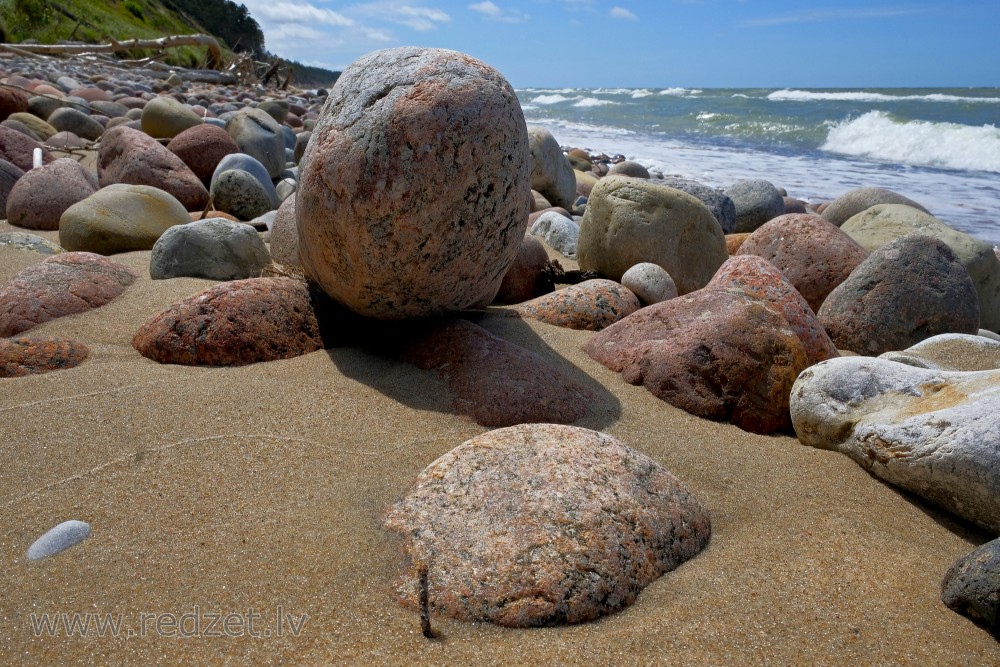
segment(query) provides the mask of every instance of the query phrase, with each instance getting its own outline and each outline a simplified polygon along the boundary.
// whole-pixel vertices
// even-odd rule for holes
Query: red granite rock
[[[181,159],[145,133],[125,126],[117,126],[103,134],[98,155],[98,175],[101,186],[117,183],[153,186],[170,193],[188,210],[202,210],[208,201],[209,193],[201,181]]]
[[[0,126],[0,158],[7,160],[23,171],[29,171],[33,166],[33,152],[35,148],[42,148],[43,164],[47,164],[55,159],[49,151],[43,148],[41,143],[9,127]]]
[[[646,307],[592,337],[584,349],[593,358],[621,374],[627,383],[644,386],[657,397],[696,416],[719,420],[728,419],[744,430],[761,433],[790,429],[789,398],[791,388],[799,373],[809,365],[804,347],[785,319],[772,305],[739,289],[704,288],[687,295]]]
[[[565,287],[550,293],[515,306],[513,310],[523,317],[537,320],[554,325],[573,329],[598,331],[637,311],[642,306],[637,297],[625,287],[614,281],[602,279],[594,279]]]
[[[805,299],[814,311],[818,311],[828,294],[848,276],[869,255],[865,249],[837,226],[817,215],[809,214],[786,214],[769,221],[753,232],[734,254],[761,256],[778,268]]]
[[[26,267],[0,288],[0,336],[12,336],[52,319],[82,312],[105,305],[118,296],[138,278],[131,269],[103,256],[87,252],[67,252],[51,256],[40,262]]]
[[[67,158],[61,158],[39,168],[27,171],[14,185],[8,196],[6,210],[9,223],[20,227],[41,230],[58,230],[61,216],[71,206],[87,198],[97,190],[97,184],[77,161]]]
[[[495,427],[538,422],[569,423],[583,417],[593,396],[589,390],[570,378],[556,366],[533,352],[497,337],[481,327],[464,320],[450,320],[410,341],[401,352],[403,360],[425,370],[434,370],[446,380],[452,395],[452,406],[456,413],[470,417],[483,426]]]
[[[240,152],[238,145],[223,128],[209,124],[201,124],[178,133],[165,147],[180,158],[202,182],[205,187],[209,187],[214,170],[225,155]]]
[[[741,289],[752,296],[768,301],[783,316],[804,346],[810,365],[839,356],[836,348],[807,302],[775,266],[763,258],[755,255],[738,255],[727,260],[709,283],[709,287],[733,287]]]
[[[307,286],[302,282],[288,278],[255,278],[221,283],[194,295],[156,315],[143,325],[134,336],[132,344],[142,355],[160,363],[214,366],[235,366],[295,357],[323,348],[323,342]]]
[[[89,356],[89,349],[83,343],[64,339],[19,337],[21,338],[0,338],[0,378],[19,377],[75,367],[84,361]]]
[[[548,262],[548,255],[542,242],[529,234],[524,236],[519,250],[515,260],[505,275],[496,298],[495,303],[520,303],[552,291],[554,286],[551,279],[543,272]]]
[[[685,485],[655,461],[610,436],[586,429],[539,423],[498,429],[471,439],[434,461],[419,475],[409,493],[387,513],[383,525],[404,537],[405,558],[397,589],[402,604],[419,609],[419,570],[426,567],[430,606],[433,612],[468,621],[487,621],[510,627],[548,626],[586,622],[630,606],[645,586],[699,553],[710,539],[710,514]]]
[[[0,87],[0,120],[5,120],[13,113],[22,113],[28,111],[28,96],[22,91],[14,88]]]

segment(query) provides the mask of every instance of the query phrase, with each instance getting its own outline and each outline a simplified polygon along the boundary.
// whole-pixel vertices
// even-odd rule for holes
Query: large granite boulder
[[[795,379],[809,364],[804,345],[785,319],[771,304],[738,288],[721,289],[712,287],[646,307],[601,331],[588,341],[584,349],[593,358],[621,375],[627,383],[644,386],[657,397],[696,416],[719,420],[728,419],[744,430],[760,433],[789,429],[788,397]]]
[[[172,226],[189,223],[191,219],[184,206],[168,193],[154,187],[142,185],[112,184],[99,190],[89,197],[69,207],[60,218],[59,232],[60,246],[69,251],[88,251],[106,255],[137,250],[150,250],[163,233]]]
[[[55,318],[79,313],[102,306],[119,296],[137,279],[137,275],[128,267],[96,254],[84,252],[68,252],[51,256],[22,270],[0,288],[0,337],[12,336]]]
[[[548,626],[589,621],[629,606],[647,584],[699,553],[708,542],[712,528],[708,512],[685,485],[652,459],[607,435],[581,428],[539,423],[494,430],[467,441],[427,466],[403,499],[391,508],[384,520],[386,527],[404,537],[408,565],[400,575],[398,590],[401,601],[410,608],[419,609],[421,569],[425,572],[431,609],[466,621],[487,621],[510,627]]]
[[[125,184],[151,186],[170,193],[188,210],[202,210],[208,202],[209,193],[201,181],[182,160],[147,134],[126,126],[117,126],[106,132],[101,141],[98,156],[98,177],[102,187],[113,184]]]
[[[359,314],[380,319],[406,319],[491,303],[517,252],[527,224],[530,191],[527,131],[516,95],[505,79],[491,67],[464,54],[446,50],[404,47],[369,53],[346,69],[332,89],[302,160],[296,203],[300,258],[307,273],[332,297]]]
[[[817,311],[830,292],[847,278],[854,269],[870,254],[842,230],[818,216],[810,214],[786,214],[773,219],[755,230],[739,247],[735,254],[760,256],[778,268],[806,300],[813,311]]]
[[[594,188],[581,223],[577,251],[578,260],[581,270],[593,271],[614,280],[620,280],[625,271],[640,262],[651,262],[663,267],[673,278],[679,294],[685,294],[705,286],[728,256],[724,235],[718,222],[701,201],[689,194],[644,180],[618,176],[607,176]]]
[[[824,219],[839,227],[852,217],[874,206],[883,204],[902,205],[913,207],[923,212],[928,213],[926,209],[916,202],[904,196],[884,188],[864,187],[851,190],[841,195],[827,206],[821,214]]]
[[[900,238],[876,250],[853,271],[848,278],[830,293],[817,314],[820,321],[838,348],[873,356],[892,350],[903,350],[929,337],[943,333],[978,333],[980,317],[978,298],[967,270],[944,243],[932,237],[915,235]]]
[[[575,171],[563,152],[557,141],[548,130],[540,126],[529,126],[528,131],[532,164],[531,171],[531,188],[542,194],[552,205],[570,209],[576,197],[577,184]]]
[[[150,258],[150,276],[153,280],[180,277],[195,277],[216,280],[232,280],[260,277],[264,269],[272,263],[267,249],[256,230],[250,225],[234,222],[221,218],[208,218],[168,228],[154,244]]]
[[[992,331],[1000,331],[1000,261],[991,244],[954,229],[929,214],[906,205],[889,204],[873,206],[845,221],[840,228],[867,250],[872,251],[902,236],[918,234],[934,237],[948,245],[968,271],[979,298],[981,326]]]
[[[953,372],[919,368],[887,360],[858,357],[843,357],[810,367],[802,373],[793,387],[790,408],[795,431],[802,444],[843,452],[866,469],[886,481],[926,499],[993,532],[1000,530],[1000,450],[997,446],[997,435],[1000,431],[1000,371]]]

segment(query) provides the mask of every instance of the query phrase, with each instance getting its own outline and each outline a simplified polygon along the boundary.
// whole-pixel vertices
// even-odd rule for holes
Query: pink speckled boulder
[[[546,274],[544,270],[548,262],[548,255],[541,241],[529,234],[524,236],[515,260],[505,275],[496,298],[496,303],[520,303],[546,293],[551,292],[554,286],[551,279]]]
[[[333,88],[303,157],[296,204],[300,255],[305,271],[331,296],[359,314],[380,319],[397,320],[490,304],[518,251],[527,223],[530,193],[530,170],[526,124],[514,90],[496,70],[469,56],[448,50],[405,47],[376,51],[359,59],[345,70]]]
[[[0,336],[12,336],[42,323],[62,316],[84,312],[104,305],[123,293],[138,277],[127,267],[103,256],[87,252],[67,252],[51,256],[40,262],[26,267],[0,288]]]
[[[420,473],[409,493],[386,514],[384,526],[404,537],[406,557],[397,590],[402,604],[418,609],[418,570],[425,566],[432,611],[468,621],[487,621],[510,627],[551,626],[589,621],[628,607],[648,584],[701,552],[711,536],[710,514],[689,489],[658,463],[607,434],[569,426],[538,424],[496,429],[471,439],[440,457]]]
[[[582,282],[576,285],[571,285],[515,306],[514,310],[523,317],[537,320],[557,326],[581,330],[599,331],[636,311],[642,306],[637,297],[629,290],[617,282],[603,279],[595,279]]]
[[[751,295],[742,289],[707,287],[684,296],[646,307],[592,337],[583,348],[591,357],[622,375],[627,383],[644,386],[657,397],[696,416],[720,420],[729,418],[736,426],[751,432],[764,433],[790,429],[789,398],[795,379],[809,364],[803,344],[782,315],[768,302]]]
[[[203,183],[181,159],[145,133],[125,126],[119,126],[105,132],[101,140],[98,156],[98,174],[101,187],[116,183],[153,186],[171,194],[188,210],[202,210],[208,201],[209,194]]]
[[[22,338],[0,338],[0,378],[20,377],[75,367],[84,361],[89,355],[89,348],[81,342],[52,338]]]
[[[174,136],[167,145],[167,149],[179,157],[201,181],[208,188],[213,174],[221,159],[227,155],[239,152],[239,146],[223,128],[209,124],[201,124],[187,129]]]
[[[452,406],[457,413],[468,416],[483,426],[495,427],[534,422],[569,423],[584,416],[594,395],[550,362],[530,351],[493,335],[483,328],[464,320],[452,320],[425,333],[406,345],[402,358],[420,368],[434,370],[444,377],[452,394]]]
[[[160,363],[214,366],[235,366],[295,357],[323,348],[319,326],[306,284],[289,278],[255,278],[221,283],[194,295],[158,314],[145,323],[134,336],[133,345],[142,355]]]
[[[868,256],[868,252],[845,232],[820,216],[811,214],[786,214],[773,219],[755,230],[742,244],[734,254],[743,255],[756,255],[762,257],[778,268],[805,299],[814,311],[818,311],[828,294],[838,285]]]
[[[35,148],[42,148],[43,164],[51,163],[55,158],[49,151],[43,148],[41,143],[11,128],[4,126],[0,126],[0,158],[6,160],[25,172],[33,168],[33,152]]]
[[[807,302],[775,266],[761,257],[753,255],[739,255],[731,258],[725,262],[710,282],[709,287],[737,287],[751,295],[767,301],[783,316],[804,345],[810,365],[839,356],[836,348]]]

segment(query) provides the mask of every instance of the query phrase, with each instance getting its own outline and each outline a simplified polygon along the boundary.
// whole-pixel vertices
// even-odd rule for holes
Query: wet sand
[[[683,480],[712,512],[713,534],[706,551],[647,587],[632,607],[596,622],[570,627],[518,630],[432,618],[438,640],[423,638],[418,616],[395,602],[392,585],[400,560],[400,542],[381,528],[380,516],[429,462],[485,428],[450,412],[446,386],[433,373],[356,348],[336,348],[289,360],[231,368],[168,367],[145,359],[131,347],[131,336],[148,317],[214,282],[197,279],[149,280],[147,251],[114,256],[141,274],[124,295],[101,309],[48,322],[23,335],[72,337],[88,344],[92,356],[78,368],[0,382],[0,664],[372,664],[983,665],[1000,663],[1000,643],[939,601],[940,581],[951,563],[991,537],[877,480],[841,454],[804,447],[792,436],[754,436],[728,424],[699,420],[622,381],[580,350],[591,334],[508,317],[478,316],[477,322],[495,334],[539,353],[590,384],[597,399],[577,425],[604,431],[649,455]],[[33,636],[32,615],[74,613],[122,615],[121,636]],[[55,557],[28,563],[24,552],[39,535],[67,518],[90,522],[91,538]],[[206,637],[207,615],[252,610],[265,637]],[[200,637],[159,636],[150,622],[141,635],[140,614],[192,614],[202,615]],[[43,256],[20,250],[0,249],[0,283]],[[286,621],[308,615],[296,637],[285,622],[278,637],[276,616],[279,606]],[[58,242],[57,231],[38,234]],[[0,232],[19,231],[0,222]]]

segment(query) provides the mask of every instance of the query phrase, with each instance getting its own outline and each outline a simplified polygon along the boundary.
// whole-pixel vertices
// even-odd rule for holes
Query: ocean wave
[[[833,124],[821,149],[830,152],[913,165],[965,170],[1000,172],[1000,129],[990,125],[978,126],[922,121],[897,122],[886,112],[872,111],[859,117]]]
[[[700,121],[709,120],[716,118],[721,116],[721,114],[713,112],[700,112],[695,118]]]
[[[536,119],[525,118],[529,124],[541,125],[547,128],[559,139],[557,130],[564,130],[575,133],[585,133],[589,135],[602,137],[606,136],[617,137],[635,135],[634,131],[619,127],[596,125],[555,118],[540,118]]]
[[[556,93],[552,94],[548,94],[540,95],[531,100],[531,104],[551,105],[569,101],[573,101],[581,98],[579,96],[567,97],[561,94]]]
[[[550,94],[572,94],[577,92],[577,89],[573,88],[520,88],[515,90],[515,92]]]
[[[700,95],[703,91],[699,89],[690,89],[674,87],[664,89],[659,92],[660,95],[685,96],[693,96]]]
[[[584,97],[572,105],[576,107],[592,107],[610,105],[615,105],[620,104],[617,102],[591,97]]]
[[[838,101],[883,102],[918,101],[961,103],[1000,103],[1000,98],[994,97],[979,97],[947,95],[938,93],[925,95],[890,95],[879,93],[859,91],[829,92],[819,92],[787,89],[770,93],[766,98],[773,101]]]

